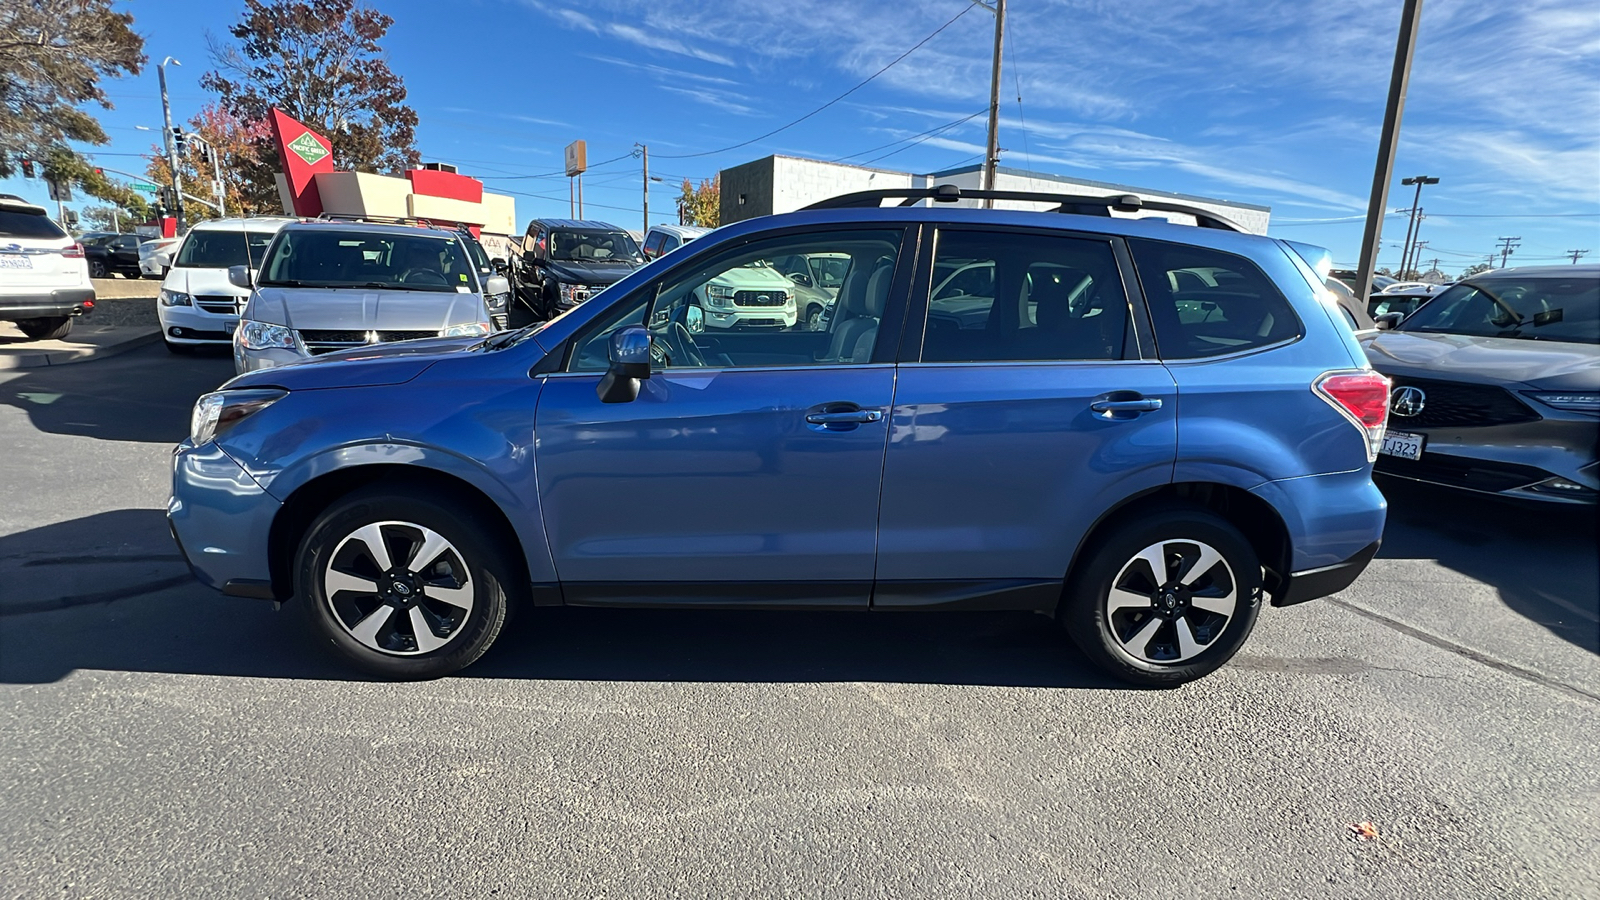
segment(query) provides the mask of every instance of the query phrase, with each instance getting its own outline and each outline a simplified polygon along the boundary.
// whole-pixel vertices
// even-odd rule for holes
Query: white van
[[[200,346],[231,346],[240,313],[251,292],[233,285],[228,278],[229,267],[240,266],[257,269],[271,240],[283,226],[297,220],[290,217],[258,217],[212,220],[196,223],[189,231],[176,253],[158,296],[158,316],[166,346],[172,353],[187,353]]]

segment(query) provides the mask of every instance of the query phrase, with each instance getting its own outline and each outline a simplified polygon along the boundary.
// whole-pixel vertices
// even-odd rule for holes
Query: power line
[[[1025,118],[1023,111],[1023,101],[1020,83],[1020,71],[1016,60],[1015,45],[1015,38],[1013,34],[1013,39],[1008,48],[1011,54],[1014,82],[1017,91],[1016,104],[1017,102],[1020,129],[1019,133],[1022,139],[1024,160],[1028,168],[1032,170],[1031,156],[1029,151]]]
[[[987,114],[987,110],[983,110],[958,122],[943,127],[912,141],[904,146],[865,161],[864,165],[869,165],[888,158],[934,138],[951,130],[958,125],[979,115]]]
[[[922,40],[873,74],[821,106],[786,124],[749,140],[715,150],[684,154],[658,154],[658,158],[675,159],[697,158],[735,150],[759,142],[801,123],[844,99],[877,78],[933,39],[969,12],[977,4],[969,3],[961,11]]]
[[[985,108],[969,115],[908,137],[898,139],[872,148],[847,155],[834,158],[832,162],[839,162],[868,154],[909,141],[926,136],[931,136],[968,121],[987,112]]]

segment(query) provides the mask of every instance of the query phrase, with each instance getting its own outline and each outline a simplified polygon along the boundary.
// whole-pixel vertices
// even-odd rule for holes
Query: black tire
[[[542,293],[544,307],[541,313],[546,321],[556,317],[559,306],[559,286],[553,281],[549,281]]]
[[[820,327],[822,314],[822,307],[817,305],[808,307],[804,321],[804,330],[811,332],[822,331]]]
[[[338,500],[317,518],[302,540],[296,557],[294,593],[301,611],[316,638],[346,661],[371,674],[401,681],[437,678],[458,671],[480,658],[498,637],[506,622],[509,604],[506,586],[518,584],[506,546],[474,522],[473,515],[441,492],[409,489],[401,493],[376,484]],[[431,628],[429,640],[442,640],[444,645],[422,653],[413,613],[393,587],[385,600],[377,594],[336,589],[331,603],[325,585],[337,566],[377,585],[398,581],[379,574],[379,567],[355,532],[383,522],[380,542],[389,554],[416,553],[425,539],[419,529],[429,529],[447,541],[445,555],[436,556],[438,563],[410,580],[411,605],[432,611],[433,619],[447,624]],[[438,581],[454,581],[454,589],[470,588],[471,608],[457,621],[446,617],[461,611],[434,599]],[[362,622],[385,605],[393,607],[372,634],[373,644],[364,643],[354,633]],[[379,649],[375,643],[388,643],[389,650]]]
[[[1145,511],[1113,526],[1092,540],[1083,552],[1082,563],[1068,581],[1058,616],[1072,639],[1099,668],[1124,681],[1146,687],[1174,687],[1204,677],[1223,665],[1237,652],[1252,631],[1260,610],[1262,575],[1259,559],[1251,545],[1233,525],[1208,509],[1184,505]],[[1145,592],[1153,565],[1137,563],[1141,553],[1156,547],[1167,563],[1166,580],[1151,589],[1148,607],[1127,605],[1113,611],[1112,607]],[[1192,599],[1213,607],[1226,603],[1226,588],[1231,588],[1234,603],[1228,616],[1191,604]],[[1202,561],[1206,545],[1221,557],[1204,572],[1188,572]],[[1180,628],[1187,632],[1193,655],[1185,656],[1179,637]],[[1128,649],[1144,637],[1139,653]],[[1180,583],[1191,578],[1193,591]],[[1114,600],[1113,586],[1122,588]]]
[[[89,261],[90,278],[104,278],[108,277],[107,267],[103,261],[93,259]]]
[[[16,323],[18,327],[27,337],[37,340],[54,340],[64,338],[72,330],[73,318],[68,316],[58,316],[18,320]]]
[[[191,356],[195,354],[197,347],[193,345],[178,344],[170,341],[164,340],[163,342],[167,350],[174,355]]]

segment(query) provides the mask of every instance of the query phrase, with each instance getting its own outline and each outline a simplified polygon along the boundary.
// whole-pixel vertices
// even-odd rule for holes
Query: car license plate
[[[0,254],[0,268],[19,269],[33,269],[33,261],[31,257],[26,255],[12,254]]]
[[[1426,439],[1424,435],[1411,433],[1390,431],[1385,434],[1379,452],[1385,454],[1415,461],[1420,459]]]

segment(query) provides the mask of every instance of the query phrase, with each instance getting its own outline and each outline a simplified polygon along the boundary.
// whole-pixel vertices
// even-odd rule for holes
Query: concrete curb
[[[126,329],[129,333],[125,336],[119,335],[113,342],[91,347],[36,350],[24,348],[20,346],[0,347],[0,370],[13,370],[65,365],[114,356],[161,340],[162,334],[159,328],[154,326],[133,326]]]

